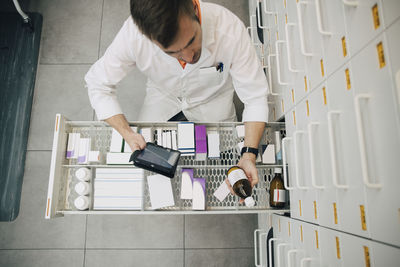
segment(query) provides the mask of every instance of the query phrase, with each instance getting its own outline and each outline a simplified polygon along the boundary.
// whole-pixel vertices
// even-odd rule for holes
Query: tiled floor
[[[44,220],[54,120],[56,113],[60,113],[72,120],[91,120],[96,118],[90,106],[83,80],[85,74],[91,65],[103,54],[129,13],[129,0],[30,0],[30,10],[42,13],[44,20],[40,60],[35,91],[20,211],[18,218],[12,223],[0,223],[0,266],[127,266],[200,267],[204,266],[239,267],[254,266],[252,234],[257,225],[256,215],[156,216],[68,216],[52,220]],[[144,95],[145,79],[139,72],[134,72],[118,85],[121,105],[129,120],[136,120]],[[229,8],[246,22],[248,22],[247,0],[212,0]]]

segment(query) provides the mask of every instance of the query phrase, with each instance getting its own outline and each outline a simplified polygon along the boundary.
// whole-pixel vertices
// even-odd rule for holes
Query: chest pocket
[[[206,68],[203,68],[199,69],[198,76],[198,86],[202,88],[208,88],[215,87],[219,85],[223,82],[223,72],[221,72],[217,71],[215,67],[210,67]]]

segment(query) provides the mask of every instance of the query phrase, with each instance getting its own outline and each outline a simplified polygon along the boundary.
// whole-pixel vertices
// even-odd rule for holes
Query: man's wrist
[[[241,159],[246,160],[250,160],[254,162],[256,161],[256,155],[250,152],[246,152],[242,154]]]

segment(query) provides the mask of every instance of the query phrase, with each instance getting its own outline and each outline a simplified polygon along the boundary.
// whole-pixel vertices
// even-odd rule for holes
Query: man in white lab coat
[[[117,101],[115,86],[131,69],[135,67],[148,77],[146,95],[139,117],[139,121],[166,121],[179,114],[183,115],[190,121],[236,121],[236,114],[233,102],[234,90],[244,104],[243,119],[245,126],[245,147],[238,165],[244,169],[250,181],[255,185],[258,181],[257,171],[255,167],[256,151],[250,148],[257,148],[268,117],[268,108],[267,101],[268,85],[255,51],[244,25],[233,13],[218,5],[191,0],[131,0],[130,6],[131,14],[103,56],[90,69],[85,78],[91,104],[95,111],[99,120],[105,120],[120,133],[133,150],[145,148],[145,141],[141,135],[132,131]]]

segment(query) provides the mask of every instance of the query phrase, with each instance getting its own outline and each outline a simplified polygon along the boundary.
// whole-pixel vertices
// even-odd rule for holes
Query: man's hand
[[[245,173],[252,187],[253,187],[259,182],[258,173],[255,165],[256,159],[255,155],[250,153],[244,153],[237,165],[244,170]],[[235,195],[235,191],[234,193],[232,186],[230,184],[228,179],[224,180],[228,186],[229,189],[232,194]],[[240,199],[240,203],[244,203],[244,199]]]
[[[123,114],[119,114],[111,117],[105,120],[108,124],[109,124],[120,133],[123,138],[129,145],[133,153],[136,150],[141,150],[145,148],[146,147],[146,143],[142,135],[134,132],[133,131],[130,127],[128,122]]]
[[[126,143],[128,143],[133,153],[136,150],[141,150],[145,148],[146,147],[146,143],[142,135],[137,133],[132,132],[126,135],[128,136],[125,138],[124,138]]]

